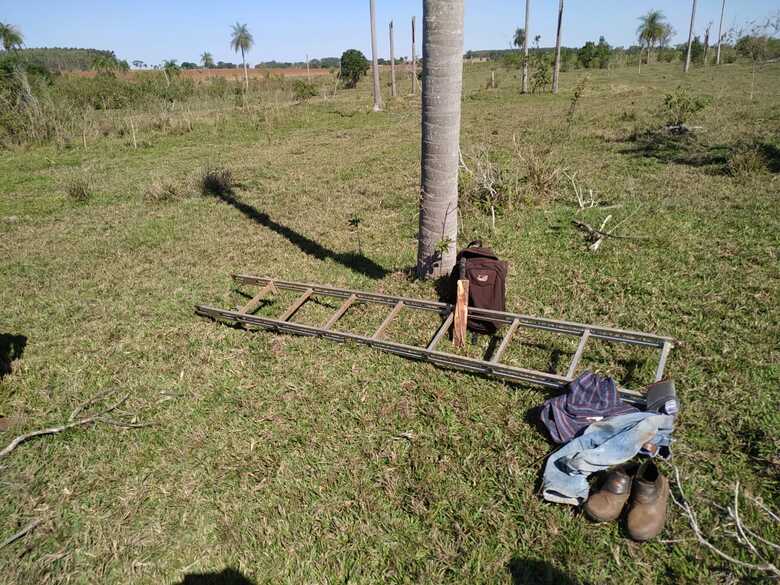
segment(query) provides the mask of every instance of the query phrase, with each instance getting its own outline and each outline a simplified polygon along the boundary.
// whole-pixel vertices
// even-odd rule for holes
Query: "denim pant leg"
[[[587,500],[589,493],[587,478],[590,474],[627,461],[639,452],[644,443],[667,440],[675,419],[670,416],[644,412],[639,412],[618,416],[590,425],[583,435],[571,441],[549,458],[545,467],[543,486],[543,497],[550,501],[574,505],[578,505]]]

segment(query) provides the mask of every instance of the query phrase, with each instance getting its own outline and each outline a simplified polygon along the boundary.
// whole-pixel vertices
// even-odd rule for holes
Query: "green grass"
[[[564,573],[577,583],[731,583],[761,576],[726,563],[697,544],[685,518],[673,507],[662,540],[640,545],[628,541],[618,525],[593,525],[572,508],[545,503],[538,495],[540,468],[553,447],[527,414],[551,393],[414,363],[363,347],[226,327],[193,315],[196,302],[231,307],[246,301],[231,285],[230,272],[244,272],[422,298],[436,298],[433,286],[407,277],[415,259],[419,170],[419,104],[410,96],[388,101],[385,113],[371,114],[367,82],[334,98],[300,105],[261,103],[248,113],[236,108],[193,118],[192,131],[166,131],[143,125],[138,149],[114,134],[66,149],[41,146],[0,152],[0,333],[27,336],[24,352],[0,383],[0,413],[10,425],[0,440],[65,421],[75,406],[108,387],[131,396],[115,416],[153,424],[128,430],[100,424],[30,441],[0,463],[0,539],[39,517],[40,527],[0,552],[0,583],[181,583],[187,574],[217,573],[230,567],[258,583],[562,583]],[[583,72],[563,73],[561,95],[520,96],[513,73],[498,71],[499,90],[484,90],[489,68],[468,68],[463,103],[463,152],[482,144],[508,154],[514,141],[544,149],[603,205],[575,215],[594,226],[611,213],[621,232],[651,237],[647,240],[607,240],[595,255],[572,225],[577,201],[564,181],[546,202],[529,198],[499,213],[494,235],[487,216],[464,204],[461,243],[483,236],[510,263],[509,310],[672,335],[681,341],[667,364],[683,401],[674,450],[690,501],[716,544],[745,561],[722,507],[732,504],[734,482],[776,510],[780,507],[778,300],[778,160],[769,158],[766,170],[736,178],[727,174],[727,156],[745,141],[758,141],[775,154],[780,146],[780,66],[760,71],[756,100],[748,100],[749,67],[738,65],[697,69],[685,78],[674,65],[592,72],[571,133],[563,131],[571,93]],[[665,94],[681,84],[714,100],[692,123],[704,127],[693,139],[667,144],[628,140],[631,133],[651,126]],[[634,382],[650,381],[655,355],[593,343],[582,360],[624,379],[638,359]],[[238,184],[232,204],[200,194],[194,184],[206,164],[228,166]],[[512,347],[507,359],[545,369],[550,361],[549,341],[529,335]],[[143,199],[148,186],[161,178],[189,184],[189,195],[159,204]],[[765,538],[780,541],[780,529],[747,500],[740,505],[746,522]],[[92,199],[76,205],[65,191],[75,170],[90,176]],[[299,315],[302,323],[322,320],[327,308],[313,305]],[[390,335],[416,335],[426,324],[413,322]],[[361,260],[350,218],[360,216]],[[574,348],[563,343],[561,370]],[[366,320],[378,324],[384,315],[366,312]],[[280,304],[260,309],[266,315],[281,312]]]

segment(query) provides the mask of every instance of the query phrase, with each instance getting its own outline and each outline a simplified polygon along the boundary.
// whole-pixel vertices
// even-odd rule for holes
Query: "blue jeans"
[[[603,470],[629,460],[642,450],[642,446],[647,442],[659,447],[668,447],[671,443],[671,435],[675,417],[651,412],[638,412],[613,417],[590,425],[583,434],[569,442],[549,457],[545,467],[543,482],[543,498],[550,501],[578,506],[587,500],[589,493],[587,478],[592,473]]]

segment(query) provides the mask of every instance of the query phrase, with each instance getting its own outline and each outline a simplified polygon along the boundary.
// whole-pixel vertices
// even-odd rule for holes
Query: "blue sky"
[[[203,51],[209,50],[217,60],[240,61],[229,49],[229,30],[232,23],[239,21],[248,24],[257,44],[248,57],[251,63],[263,60],[302,61],[308,53],[311,57],[338,56],[347,48],[358,48],[368,55],[370,47],[369,0],[303,0],[284,2],[268,0],[238,0],[222,3],[193,0],[36,0],[32,1],[0,0],[0,21],[18,25],[24,34],[27,46],[59,46],[110,49],[129,61],[139,59],[151,64],[170,58],[195,62]],[[564,45],[579,46],[602,35],[613,45],[633,44],[638,16],[650,9],[662,9],[677,32],[675,42],[682,42],[687,34],[690,0],[566,0],[564,27]],[[466,0],[465,49],[508,48],[515,27],[522,25],[524,0]],[[416,15],[420,32],[422,0],[377,0],[377,21],[380,57],[388,55],[387,22],[395,19],[397,56],[409,55],[410,17]],[[725,28],[776,13],[780,7],[777,0],[726,0]],[[552,45],[558,0],[532,0],[531,33],[541,35],[541,46]],[[698,0],[696,28],[700,33],[712,20],[714,36],[717,30],[721,0]]]

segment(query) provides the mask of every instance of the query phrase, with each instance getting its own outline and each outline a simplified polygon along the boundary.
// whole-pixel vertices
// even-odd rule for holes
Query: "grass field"
[[[532,413],[551,393],[416,363],[357,346],[231,328],[194,316],[196,302],[231,308],[245,300],[229,274],[244,272],[422,298],[437,298],[433,284],[409,278],[415,260],[419,171],[419,104],[403,78],[402,93],[379,114],[370,113],[369,84],[301,104],[266,101],[198,113],[197,104],[166,114],[176,123],[139,125],[138,149],[123,131],[64,148],[37,146],[0,152],[0,333],[18,356],[0,382],[1,447],[23,432],[64,423],[76,406],[106,390],[116,391],[83,411],[86,416],[129,394],[112,419],[152,425],[128,429],[101,422],[24,443],[0,463],[0,540],[38,519],[38,528],[0,551],[0,583],[26,583],[709,583],[763,582],[767,575],[726,562],[698,544],[685,516],[673,507],[662,539],[642,545],[628,541],[620,525],[592,525],[577,510],[544,502],[538,494],[541,466],[554,447],[540,431]],[[671,335],[680,340],[667,365],[682,399],[673,458],[705,534],[721,549],[744,561],[757,562],[736,540],[728,513],[737,479],[747,496],[739,501],[743,521],[765,540],[780,542],[780,528],[755,502],[780,510],[780,367],[778,307],[780,64],[759,71],[754,101],[749,99],[750,68],[741,64],[694,70],[685,78],[676,64],[592,72],[569,132],[565,121],[573,89],[584,72],[563,73],[560,95],[520,96],[514,74],[499,70],[497,91],[484,89],[491,73],[483,64],[468,67],[464,92],[462,146],[467,166],[475,152],[486,148],[520,177],[519,198],[498,214],[493,234],[488,213],[463,203],[461,244],[481,236],[509,263],[508,310]],[[712,100],[690,124],[703,127],[691,137],[673,139],[655,132],[664,95],[681,85]],[[594,341],[581,362],[637,385],[651,381],[656,353],[628,352]],[[524,332],[508,355],[510,363],[565,371],[574,346]],[[567,172],[599,205],[578,213],[575,195],[564,174],[544,198],[524,179],[530,159]],[[197,180],[206,165],[230,168],[238,186],[223,198],[200,195]],[[617,231],[644,239],[607,239],[594,254],[571,219],[599,226],[608,214]],[[758,162],[734,176],[728,164],[746,143],[759,153]],[[400,323],[391,338],[425,337],[424,323]],[[295,319],[320,323],[331,308],[312,304]],[[365,313],[344,323],[359,329],[380,322],[384,314]],[[87,201],[75,201],[66,190],[76,180],[86,181]],[[757,541],[764,557],[778,565],[778,551]],[[263,312],[280,314],[287,296]],[[172,185],[170,198],[158,197],[161,185]],[[516,142],[526,158],[512,157]]]

